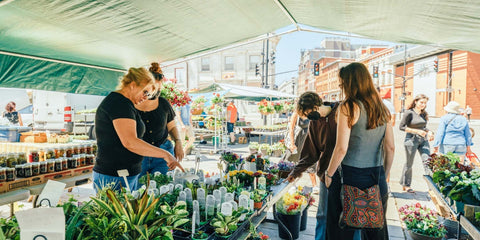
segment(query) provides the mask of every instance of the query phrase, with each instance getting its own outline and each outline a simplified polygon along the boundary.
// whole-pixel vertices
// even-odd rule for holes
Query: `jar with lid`
[[[15,168],[6,168],[6,180],[7,182],[14,181],[15,179]]]
[[[47,171],[48,173],[52,173],[55,172],[55,160],[50,160],[46,161],[43,161],[47,163]]]
[[[74,145],[73,148],[73,155],[77,155],[81,152],[80,151],[79,145]]]
[[[98,149],[97,144],[98,143],[93,143],[92,146],[92,154],[96,155],[97,153],[97,147]]]
[[[16,177],[19,178],[23,178],[25,176],[23,167],[25,166],[22,164],[17,164],[15,167]]]
[[[40,174],[40,163],[36,162],[35,163],[31,163],[32,169],[32,176],[36,176]]]
[[[91,154],[87,154],[86,157],[86,165],[94,165],[94,161],[95,155]]]
[[[86,166],[86,155],[84,154],[79,154],[80,160],[80,167]]]
[[[70,169],[72,169],[76,168],[76,159],[72,157],[68,158],[67,157],[68,167]]]
[[[39,161],[46,161],[46,158],[45,154],[46,156],[46,151],[43,149],[39,149],[38,151]]]
[[[50,148],[46,150],[46,154],[44,155],[46,155],[46,159],[55,159],[55,150],[52,148]]]
[[[82,144],[78,146],[79,148],[79,154],[85,154],[86,150],[86,145]]]
[[[55,161],[55,172],[59,172],[62,171],[63,167],[62,169],[62,159],[57,159],[53,160]]]
[[[6,168],[2,168],[4,167],[0,168],[0,182],[5,182],[6,180]]]
[[[7,158],[7,167],[12,168],[10,167],[14,167],[17,163],[17,159],[18,155],[17,153],[8,153]]]
[[[18,155],[17,163],[19,164],[23,164],[27,163],[27,157],[25,152],[19,152]]]
[[[0,167],[5,167],[7,166],[7,162],[6,158],[7,160],[7,155],[5,154],[1,154],[0,152]]]
[[[39,156],[38,151],[34,150],[31,150],[29,153],[28,158],[28,162],[39,162]]]
[[[59,146],[56,150],[56,158],[65,157],[66,153],[65,155],[65,147],[61,146],[60,148]]]
[[[88,154],[93,154],[93,150],[92,148],[93,144],[90,143],[85,145],[85,151],[86,149],[85,153]]]
[[[76,162],[76,167],[81,167],[80,156],[81,155],[74,155],[73,158]]]
[[[40,164],[40,174],[44,174],[48,172],[48,163],[45,161],[41,162],[39,162]]]
[[[62,170],[68,170],[68,159],[63,157],[59,159],[62,159]]]
[[[31,163],[27,164],[24,164],[23,168],[24,170],[24,174],[25,178],[32,177],[32,167]]]
[[[69,146],[65,148],[65,153],[66,157],[70,158],[73,157],[73,152],[74,150],[72,146]]]

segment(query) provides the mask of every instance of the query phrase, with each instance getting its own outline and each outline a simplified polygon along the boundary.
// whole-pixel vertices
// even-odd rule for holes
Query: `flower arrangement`
[[[282,160],[278,162],[277,166],[279,171],[292,171],[295,165],[294,163],[288,161]]]
[[[282,102],[276,102],[274,105],[274,109],[276,113],[280,113],[284,112],[284,103]]]
[[[275,110],[272,102],[265,99],[263,99],[258,103],[258,107],[259,111],[262,115],[268,115],[274,113]]]
[[[302,187],[303,186],[298,186],[297,189],[297,193],[303,196],[305,196],[305,198],[306,198],[308,202],[308,206],[312,206],[315,201],[315,200],[312,196],[312,192],[310,191],[306,191],[308,190]]]
[[[286,193],[278,203],[277,201],[277,211],[283,214],[290,215],[294,215],[298,214],[305,209],[308,203],[307,202],[306,198],[297,192],[293,192],[295,193]]]
[[[293,101],[285,101],[284,106],[285,112],[293,112],[295,109],[295,105]]]
[[[279,172],[278,164],[274,164],[272,165],[267,169],[271,172],[269,173],[276,174]]]
[[[259,155],[252,154],[246,158],[246,161],[249,162],[256,162],[257,157],[258,158],[261,158],[261,156]]]
[[[408,230],[421,235],[432,237],[443,238],[447,232],[444,226],[439,223],[438,219],[438,215],[435,211],[423,206],[419,203],[415,203],[417,204],[406,205],[400,208],[399,211],[402,220],[405,224]]]
[[[197,98],[192,102],[191,109],[192,114],[196,115],[200,115],[205,107],[206,99],[204,96],[201,96]]]
[[[217,114],[222,112],[223,109],[222,108],[220,105],[213,104],[209,107],[207,107],[206,112],[207,112],[211,115],[215,115],[217,112]]]
[[[214,97],[211,100],[211,101],[213,105],[223,103],[225,100],[223,96],[222,96],[218,93],[213,93]]]
[[[271,153],[270,144],[260,144],[259,147],[259,149],[257,150],[261,151],[263,155],[267,155]]]
[[[177,88],[175,84],[176,80],[166,80],[163,84],[160,94],[160,96],[168,100],[172,106],[176,106],[180,107],[185,105],[191,102],[191,99],[187,91],[183,91]]]
[[[222,126],[222,122],[220,120],[213,118],[208,118],[205,122],[205,126],[210,129],[213,130],[217,129],[217,130],[221,128]]]
[[[263,173],[265,174],[266,182],[267,186],[272,186],[276,184],[277,180],[277,176],[271,173],[265,173],[267,174]]]

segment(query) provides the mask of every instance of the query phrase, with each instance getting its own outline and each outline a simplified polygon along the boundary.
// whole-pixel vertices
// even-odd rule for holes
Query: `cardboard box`
[[[238,143],[241,144],[246,144],[247,142],[247,138],[245,137],[239,137],[238,139]]]
[[[43,143],[47,142],[47,137],[46,133],[42,132],[35,133],[31,132],[24,132],[26,133],[21,133],[20,140],[20,142],[37,143]]]
[[[4,193],[27,187],[44,183],[44,175],[37,175],[39,176],[35,176],[28,178],[19,178],[14,181],[0,183],[0,193]]]
[[[69,169],[64,171],[52,173],[43,174],[43,177],[45,182],[49,180],[58,180],[70,177],[74,176],[73,175],[73,171]]]
[[[93,171],[93,169],[94,165],[89,165],[91,166],[86,166],[73,169],[72,168],[73,174],[73,176],[77,176],[82,175],[88,173],[92,173]]]

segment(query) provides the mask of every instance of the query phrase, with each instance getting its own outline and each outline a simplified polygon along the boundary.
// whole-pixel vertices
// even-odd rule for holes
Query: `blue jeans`
[[[227,133],[235,132],[234,131],[234,123],[227,122]]]
[[[446,144],[442,144],[444,145],[440,145],[440,152],[444,154],[451,152],[457,154],[461,156],[463,156],[466,154],[467,150],[467,149],[466,145],[458,145]]]
[[[316,223],[315,240],[325,240],[326,238],[326,226],[327,220],[328,198],[328,190],[324,182],[320,181],[319,188],[319,197],[317,213],[316,218],[317,222]],[[356,230],[353,239],[356,240],[360,240],[361,238],[361,230]]]
[[[142,170],[140,174],[140,177],[146,175],[147,171],[151,174],[152,174],[158,171],[162,174],[166,174],[168,172],[169,166],[168,168],[167,163],[163,158],[145,157],[144,158],[142,162]],[[174,147],[171,141],[167,140],[167,141],[159,146],[162,149],[167,151],[173,155],[174,153]]]
[[[407,137],[404,142],[406,153],[406,162],[404,166],[403,171],[400,182],[400,185],[410,187],[411,185],[413,170],[413,164],[415,157],[417,151],[422,159],[423,167],[426,163],[430,155],[430,149],[429,142],[425,138],[417,136],[413,136],[409,135],[412,137]],[[426,169],[428,168],[423,168]]]
[[[126,188],[127,186],[125,182],[123,177],[113,176],[102,174],[95,171],[93,171],[93,182],[95,191],[98,192],[98,189],[101,189],[111,184],[111,189],[119,191],[122,188],[119,186]],[[139,174],[135,175],[126,177],[131,191],[134,191],[138,189],[138,186]]]

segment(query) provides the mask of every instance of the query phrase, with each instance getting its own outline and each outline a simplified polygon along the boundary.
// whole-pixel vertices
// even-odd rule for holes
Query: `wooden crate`
[[[73,175],[73,170],[70,169],[68,170],[58,172],[43,174],[44,180],[46,182],[49,180],[58,180],[70,177],[74,176]]]
[[[0,193],[4,193],[27,187],[44,183],[45,179],[44,180],[44,175],[37,175],[39,176],[35,176],[27,178],[19,178],[14,181],[0,183]]]
[[[456,218],[452,213],[450,210],[450,207],[445,205],[444,201],[442,199],[438,199],[437,195],[435,194],[430,190],[429,193],[432,200],[440,216],[441,216],[448,219],[455,220]]]
[[[73,174],[73,176],[84,175],[82,174],[91,173],[93,172],[93,169],[94,165],[89,165],[91,166],[86,166],[73,169],[72,168]]]
[[[246,144],[247,142],[247,138],[245,137],[239,137],[238,139],[238,143],[241,144]]]

